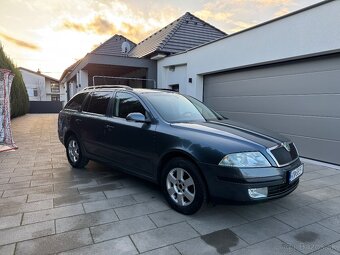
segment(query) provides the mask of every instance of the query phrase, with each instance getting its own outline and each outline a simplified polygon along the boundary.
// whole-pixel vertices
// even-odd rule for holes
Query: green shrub
[[[10,58],[6,55],[1,44],[0,45],[0,68],[7,69],[11,70],[12,72],[15,76],[12,84],[10,96],[11,118],[15,118],[15,117],[23,115],[27,113],[29,108],[29,98],[27,92],[21,73],[18,68],[14,65]]]

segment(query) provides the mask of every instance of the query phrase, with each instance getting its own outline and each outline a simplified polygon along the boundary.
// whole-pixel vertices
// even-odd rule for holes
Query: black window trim
[[[97,90],[89,92],[82,105],[81,110],[82,113],[95,116],[106,116],[106,117],[110,116],[110,110],[114,100],[115,102],[115,93],[113,91],[107,90]],[[106,92],[111,93],[110,99],[107,107],[106,112],[105,114],[101,114],[97,113],[89,112],[84,109],[85,103],[88,100],[90,100],[90,95],[97,92]]]
[[[112,104],[110,110],[109,117],[114,118],[115,118],[127,121],[126,118],[122,118],[117,116],[114,116],[114,110],[116,106],[117,102],[116,97],[118,93],[125,93],[133,96],[136,98],[137,98],[144,108],[147,114],[146,119],[152,121],[154,118],[149,109],[142,99],[139,95],[135,93],[131,93],[130,91],[122,90],[118,90],[116,91],[115,91]]]
[[[85,91],[81,91],[83,92],[80,92],[76,94],[68,101],[64,107],[64,111],[65,110],[73,112],[82,112],[84,104],[89,96],[89,92]],[[68,108],[67,107],[69,103],[70,103],[72,99],[81,94],[86,94],[86,95],[81,105],[80,109],[76,110]]]

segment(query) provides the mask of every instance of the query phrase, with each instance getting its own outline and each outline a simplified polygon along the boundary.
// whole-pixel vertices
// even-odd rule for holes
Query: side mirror
[[[133,113],[128,114],[126,118],[127,121],[141,122],[146,123],[151,122],[141,113],[137,112],[133,112]]]

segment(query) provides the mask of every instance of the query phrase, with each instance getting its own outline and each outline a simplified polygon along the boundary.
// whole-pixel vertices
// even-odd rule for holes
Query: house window
[[[60,101],[60,96],[58,95],[52,95],[51,97],[51,101]]]
[[[51,93],[60,93],[60,89],[59,84],[51,82]]]
[[[174,84],[169,86],[172,91],[173,91],[179,92],[179,84]]]
[[[38,96],[38,89],[34,88],[36,89],[33,89],[33,96],[36,97]]]

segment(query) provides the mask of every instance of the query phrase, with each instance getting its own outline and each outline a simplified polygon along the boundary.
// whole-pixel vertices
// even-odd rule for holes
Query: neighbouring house
[[[166,57],[218,39],[227,36],[224,32],[216,28],[188,12],[170,24],[145,39],[137,44],[122,35],[115,35],[88,54],[83,58],[66,69],[63,73],[60,79],[61,84],[67,88],[67,95],[68,99],[85,87],[93,85],[93,81],[96,85],[103,84],[122,84],[134,87],[152,88],[156,88],[157,72],[157,60],[161,59]],[[108,76],[113,77],[117,78],[108,78]],[[176,89],[175,85],[172,89]],[[134,78],[133,80],[128,78]]]
[[[62,101],[62,102],[66,101],[65,94],[64,90],[60,86],[59,80],[48,76],[43,74],[39,71],[33,71],[22,67],[18,67],[22,75],[27,91],[29,97],[29,101]]]

